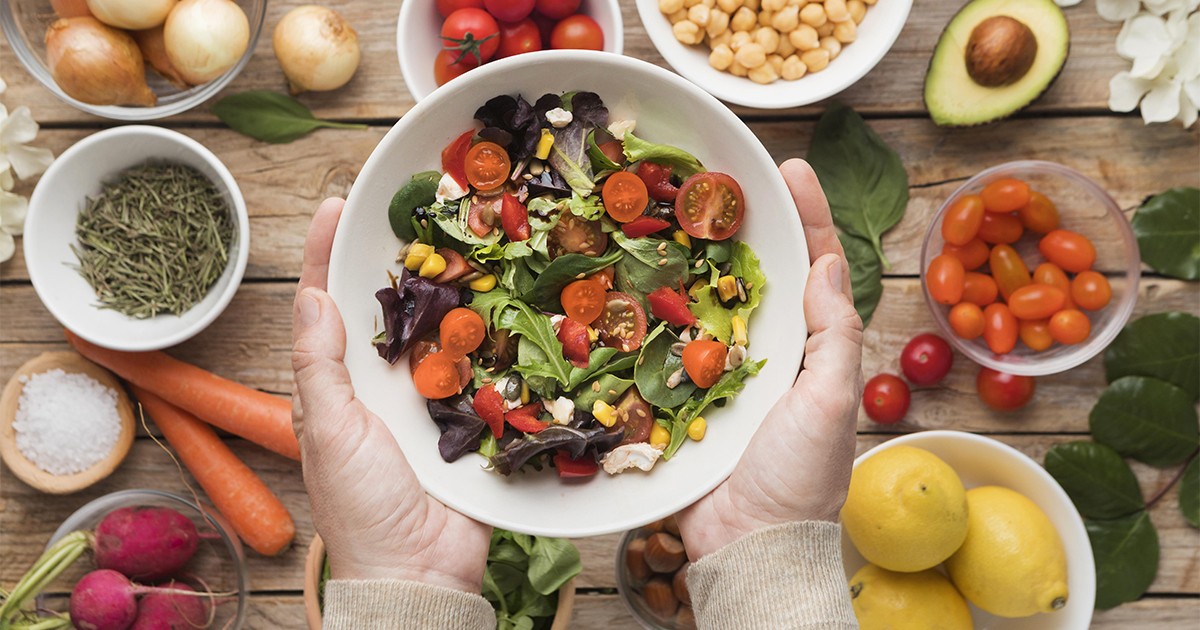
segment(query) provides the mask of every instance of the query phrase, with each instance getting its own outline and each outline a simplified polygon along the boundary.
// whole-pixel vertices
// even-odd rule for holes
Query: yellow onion
[[[131,32],[141,51],[144,61],[149,64],[154,71],[170,83],[181,89],[185,89],[189,86],[182,76],[171,63],[165,48],[164,27],[161,25],[152,29]]]
[[[72,98],[94,105],[154,105],[157,99],[146,83],[142,55],[135,41],[126,33],[106,25],[90,16],[58,20],[48,28],[45,38],[48,64],[52,75],[59,87]]]
[[[310,5],[293,9],[278,23],[273,35],[274,52],[288,79],[292,94],[308,90],[315,91],[333,90],[345,84],[353,75],[359,63],[360,51],[356,32],[340,15],[326,8]]]
[[[86,17],[92,15],[86,0],[51,0],[51,5],[56,14],[61,18]]]
[[[249,40],[249,25],[246,17],[240,6],[229,0],[183,0],[176,5],[167,18],[164,28],[164,35],[166,51],[172,65],[189,84],[198,85],[216,78],[235,65],[247,48]]]
[[[133,30],[140,30],[149,29],[162,24],[175,5],[176,0],[87,0],[88,7],[96,18],[108,25],[118,28]]]

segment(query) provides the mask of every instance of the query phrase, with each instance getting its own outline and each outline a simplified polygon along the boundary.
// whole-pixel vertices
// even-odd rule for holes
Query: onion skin
[[[58,20],[49,27],[46,34],[47,60],[53,77],[60,88],[71,97],[82,102],[95,105],[132,105],[153,106],[158,99],[146,84],[142,54],[133,38],[124,32],[106,25],[91,16]]]
[[[50,3],[56,14],[61,18],[86,17],[91,17],[92,15],[86,0],[51,0]]]
[[[144,61],[158,74],[174,86],[181,89],[185,89],[189,87],[186,81],[171,63],[165,47],[164,29],[161,25],[152,29],[130,32],[142,53]]]
[[[348,82],[355,72],[360,60],[360,49],[356,32],[340,15],[326,8],[309,5],[292,9],[278,24],[273,35],[274,52],[289,82],[290,90],[294,95],[304,91],[326,91],[338,88]]]
[[[132,30],[141,30],[153,28],[162,24],[175,5],[175,0],[86,0],[93,16],[104,23],[117,28]]]
[[[249,26],[247,18],[240,7],[229,0],[181,0],[168,16],[164,28],[166,52],[172,65],[188,84],[198,85],[217,78],[236,64],[248,47],[249,39]]]

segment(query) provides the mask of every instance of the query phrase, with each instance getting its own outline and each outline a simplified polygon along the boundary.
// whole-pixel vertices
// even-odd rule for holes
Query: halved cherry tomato
[[[1055,286],[1036,284],[1030,284],[1015,290],[1009,297],[1007,301],[1010,312],[1019,319],[1026,320],[1035,320],[1047,318],[1062,309],[1066,294]]]
[[[974,239],[979,230],[985,214],[982,199],[977,195],[967,195],[954,203],[947,211],[942,223],[941,230],[943,238],[947,243],[962,246]]]
[[[1035,389],[1035,381],[1033,377],[1015,375],[1004,373],[982,366],[976,378],[977,392],[982,401],[991,408],[998,411],[1012,411],[1023,407],[1032,399]]]
[[[586,325],[578,322],[568,317],[562,320],[556,337],[563,346],[563,355],[575,366],[581,368],[588,368],[589,360],[590,342]]]
[[[469,265],[464,257],[455,250],[448,248],[440,248],[435,251],[438,255],[442,256],[446,263],[446,267],[444,271],[433,279],[436,283],[449,283],[473,271],[473,268]]]
[[[956,304],[962,300],[964,285],[965,273],[962,263],[954,256],[942,254],[932,260],[925,276],[926,285],[931,296],[939,303],[950,305]]]
[[[964,276],[964,283],[962,297],[962,301],[971,303],[983,307],[996,301],[998,290],[995,280],[989,275],[967,271]]]
[[[543,405],[539,402],[535,402],[511,410],[505,413],[505,421],[516,429],[525,433],[537,433],[547,428],[551,423],[547,421],[540,421],[539,418],[544,409]]]
[[[479,389],[473,399],[473,407],[476,413],[487,423],[493,434],[497,439],[503,435],[504,429],[504,398],[497,390],[495,386],[489,384]]]
[[[1005,244],[1013,243],[1020,239],[1024,229],[1020,221],[1015,214],[1005,213],[985,212],[977,237],[988,243],[996,244],[1000,243]]]
[[[624,435],[621,444],[647,442],[655,422],[650,405],[643,399],[636,385],[629,388],[617,402],[614,426],[608,430],[609,434],[624,428]]]
[[[489,235],[497,224],[501,222],[501,215],[503,208],[503,198],[499,196],[485,196],[477,194],[472,197],[468,210],[468,226],[477,236],[484,237]]]
[[[1064,309],[1075,308],[1071,295],[1071,281],[1063,270],[1053,263],[1045,262],[1038,265],[1035,269],[1032,275],[1032,283],[1054,286],[1064,292],[1065,298],[1063,306]]]
[[[619,171],[610,175],[605,182],[601,193],[605,208],[609,216],[615,220],[622,223],[631,221],[642,215],[646,208],[649,200],[647,186],[636,174],[626,171]]]
[[[1026,346],[1035,351],[1043,351],[1049,348],[1054,343],[1054,339],[1050,334],[1048,328],[1050,319],[1046,319],[1028,320],[1021,320],[1019,324],[1019,337]]]
[[[1090,240],[1079,234],[1065,230],[1057,229],[1046,234],[1039,243],[1039,250],[1046,259],[1056,264],[1064,270],[1073,273],[1079,273],[1090,269],[1096,258],[1096,250]]]
[[[1044,195],[1035,191],[1031,191],[1029,201],[1017,211],[1018,217],[1025,228],[1036,233],[1045,234],[1059,227],[1060,218],[1056,206]]]
[[[629,222],[622,224],[621,229],[624,234],[631,238],[638,238],[661,230],[670,226],[669,222],[659,218],[644,215],[636,218]]]
[[[983,334],[985,328],[983,311],[978,305],[968,302],[962,302],[951,309],[948,316],[948,320],[952,328],[960,338],[971,340],[978,338]]]
[[[457,394],[461,389],[459,372],[454,360],[445,351],[427,355],[413,373],[413,380],[418,393],[424,397],[433,400],[445,398]]]
[[[893,424],[902,420],[907,413],[911,400],[911,393],[906,383],[897,376],[889,374],[879,374],[869,380],[864,388],[863,401],[864,408],[869,418],[878,423],[885,424]]]
[[[511,164],[507,152],[497,144],[485,141],[475,144],[468,150],[465,161],[466,175],[469,183],[477,189],[483,191],[497,188],[507,180],[511,170]]]
[[[443,50],[436,55],[434,62],[434,72],[435,82],[440,86],[479,66],[474,56],[460,55],[459,51]],[[468,183],[464,180],[459,184],[465,187]]]
[[[665,202],[674,202],[679,192],[679,188],[670,183],[670,176],[674,165],[662,165],[647,161],[643,161],[638,165],[637,175],[645,183],[650,197],[656,201]]]
[[[542,50],[542,43],[540,33],[537,24],[531,19],[527,17],[518,21],[502,21],[498,23],[500,43],[495,58],[504,58],[520,54]]]
[[[605,307],[601,315],[596,321],[595,326],[603,346],[616,348],[623,352],[630,352],[640,347],[647,331],[647,320],[643,309],[636,299],[622,292],[611,291],[606,294]]]
[[[988,212],[1001,213],[1007,213],[1017,211],[1028,203],[1030,198],[1030,187],[1024,181],[1007,178],[994,181],[984,187],[980,194],[984,207]]]
[[[675,203],[675,215],[682,229],[692,237],[713,240],[723,240],[732,236],[742,224],[745,210],[745,203],[741,188],[733,178],[723,173],[707,172],[690,176],[681,187]]]
[[[559,478],[580,478],[593,476],[598,472],[599,467],[594,456],[586,453],[579,459],[572,459],[566,450],[559,450],[553,459]]]
[[[1017,319],[1005,304],[999,303],[994,303],[987,306],[984,310],[984,326],[983,337],[985,342],[992,351],[997,354],[1005,354],[1013,350],[1017,341],[1019,324]]]
[[[688,343],[684,348],[682,355],[684,368],[690,378],[699,388],[708,388],[713,386],[720,378],[724,371],[725,363],[728,350],[724,343],[714,340],[695,340]]]
[[[941,253],[953,255],[962,262],[965,270],[974,270],[987,263],[991,248],[981,239],[976,236],[964,245],[959,246],[948,243],[944,244]]]
[[[900,356],[901,371],[909,381],[918,386],[932,386],[941,381],[949,372],[953,364],[953,352],[949,344],[938,335],[926,333],[916,336],[906,344]]]
[[[604,287],[606,291],[613,289],[613,282],[615,275],[615,265],[611,265],[597,272],[586,277],[586,279],[593,280],[600,283]]]
[[[602,230],[598,221],[587,221],[569,212],[564,212],[555,227],[551,230],[548,240],[548,252],[552,260],[563,254],[577,253],[592,257],[601,256],[606,250],[608,243],[608,237]]]
[[[467,7],[459,9],[449,15],[444,22],[440,32],[443,42],[443,47],[456,56],[461,55],[463,59],[469,59],[477,64],[485,62],[492,58],[499,45],[498,25],[495,19],[485,9]]]
[[[1070,290],[1070,295],[1074,302],[1082,309],[1095,311],[1104,307],[1112,298],[1112,289],[1106,278],[1101,274],[1091,270],[1081,272],[1071,281]]]
[[[486,327],[480,315],[468,308],[458,307],[450,311],[442,320],[440,326],[440,341],[444,350],[452,358],[456,360],[476,350],[482,342],[486,334]]]
[[[679,294],[666,287],[660,287],[647,296],[653,316],[677,326],[686,326],[695,322],[697,318],[687,307],[688,300]]]
[[[1050,317],[1048,328],[1051,336],[1057,341],[1066,345],[1071,345],[1080,343],[1088,338],[1091,326],[1090,321],[1086,315],[1079,310],[1068,309],[1059,311]]]
[[[442,170],[449,175],[464,189],[469,185],[465,169],[465,161],[467,153],[471,147],[471,141],[475,133],[472,129],[461,134],[444,149],[441,154]]]
[[[504,192],[500,214],[502,226],[507,237],[513,242],[527,240],[531,234],[531,229],[528,219],[528,210],[512,193]]]
[[[602,312],[605,300],[605,289],[600,282],[584,278],[568,284],[561,292],[560,300],[566,314],[571,319],[582,324],[591,324]]]
[[[428,339],[422,339],[414,344],[409,354],[409,363],[410,375],[414,375],[420,364],[430,355],[441,351],[440,342]],[[473,372],[470,359],[464,356],[455,363],[459,375],[460,387],[465,388],[473,379]]]
[[[1002,297],[1006,300],[1017,289],[1030,283],[1030,274],[1024,262],[1016,251],[1010,245],[998,245],[992,249],[989,259],[990,270]]]

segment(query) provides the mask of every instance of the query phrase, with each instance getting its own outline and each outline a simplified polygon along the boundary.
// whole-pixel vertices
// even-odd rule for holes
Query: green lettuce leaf
[[[628,131],[623,136],[624,154],[631,163],[645,160],[662,164],[669,164],[675,167],[673,173],[684,179],[698,173],[707,172],[698,159],[685,151],[672,146],[657,144],[638,138]]]
[[[688,304],[688,308],[698,319],[698,324],[717,339],[728,344],[732,336],[732,320],[733,312],[723,307],[719,302],[716,289],[711,283],[702,287],[695,292],[696,301]]]
[[[569,210],[574,214],[586,220],[591,221],[599,219],[604,213],[605,209],[601,198],[597,195],[580,196],[576,191],[570,199],[568,206]]]
[[[759,305],[766,279],[760,268],[760,261],[748,245],[740,241],[735,241],[732,245],[730,260],[732,275],[742,279],[747,286],[747,300],[741,303],[733,309],[733,314],[741,317],[745,322],[749,322],[752,311]]]

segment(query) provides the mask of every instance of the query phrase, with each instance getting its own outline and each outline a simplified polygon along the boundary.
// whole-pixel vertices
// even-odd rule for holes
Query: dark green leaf
[[[1185,519],[1195,527],[1200,527],[1200,458],[1193,458],[1191,462],[1187,467],[1182,478],[1180,485],[1179,507]]]
[[[524,566],[508,563],[501,561],[488,561],[487,570],[491,574],[494,583],[502,595],[507,595],[516,591],[525,581],[525,573]]]
[[[412,241],[416,239],[417,235],[412,223],[413,211],[418,207],[427,206],[435,202],[435,196],[437,188],[437,182],[422,178],[422,179],[413,178],[396,192],[390,203],[388,213],[389,221],[396,236],[406,241]]]
[[[663,408],[673,408],[688,400],[697,387],[693,381],[681,382],[674,388],[668,387],[666,383],[670,376],[683,367],[682,359],[670,351],[671,346],[680,340],[667,326],[667,322],[663,322],[645,338],[640,357],[634,369],[634,378],[641,396],[652,405]]]
[[[1095,440],[1111,447],[1121,454],[1154,466],[1164,467],[1178,463],[1195,451],[1200,443],[1200,432],[1197,413],[1190,397],[1185,391],[1164,381],[1147,377],[1131,376],[1119,379],[1110,385],[1101,395],[1089,416],[1090,428]]]
[[[1106,610],[1126,602],[1137,600],[1147,590],[1157,574],[1159,558],[1159,547],[1157,533],[1146,511],[1139,512],[1116,520],[1084,520],[1095,558],[1097,584],[1095,608]]]
[[[560,310],[559,297],[564,287],[580,278],[580,274],[591,275],[617,262],[624,257],[622,251],[614,248],[611,252],[599,257],[591,257],[580,254],[566,254],[555,258],[543,272],[534,281],[533,288],[520,297],[524,301],[547,310]]]
[[[690,271],[688,260],[689,251],[674,241],[665,241],[648,237],[628,238],[620,231],[615,231],[610,236],[628,255],[623,257],[617,262],[615,279],[617,284],[615,290],[627,293],[638,299],[645,311],[650,311],[646,295],[661,287],[675,288],[681,281],[686,282]],[[667,243],[662,254],[658,249],[662,243]],[[667,260],[666,264],[659,264],[663,258]]]
[[[844,233],[838,235],[844,249],[850,269],[850,275],[854,304],[865,328],[869,324],[883,293],[882,274],[882,266],[879,258],[869,241]]]
[[[1193,187],[1181,187],[1168,190],[1151,198],[1137,210],[1130,223],[1137,238],[1142,261],[1161,273],[1178,278],[1189,280],[1200,278],[1200,189]]]
[[[488,557],[489,564],[500,563],[521,567],[528,561],[530,556],[523,551],[520,546],[510,540],[503,540],[491,546]]]
[[[1102,519],[1117,518],[1144,508],[1145,504],[1136,477],[1124,459],[1110,447],[1095,442],[1078,441],[1053,446],[1045,456],[1044,466],[1068,494],[1079,511],[1085,517]]]
[[[1110,383],[1124,376],[1132,375],[1149,376],[1170,382],[1186,390],[1193,401],[1200,398],[1200,318],[1184,312],[1167,312],[1146,315],[1126,325],[1105,352],[1106,378]]]
[[[367,129],[366,125],[341,123],[315,118],[309,109],[297,100],[280,93],[262,90],[255,90],[229,96],[222,99],[211,108],[212,113],[228,126],[238,132],[261,141],[278,144],[289,143],[320,127],[348,129]]]
[[[834,101],[829,105],[816,126],[807,156],[808,161],[816,173],[830,205],[834,221],[843,231],[869,240],[886,268],[891,268],[881,249],[881,236],[901,219],[906,209],[908,198],[908,182],[906,172],[897,153],[885,144],[854,110]]]
[[[557,590],[581,571],[582,567],[578,550],[569,540],[539,536],[535,538],[532,552],[529,556],[529,581],[537,592],[547,596]]]
[[[618,377],[611,374],[605,374],[598,379],[599,387],[598,391],[590,387],[584,387],[574,401],[576,409],[579,409],[590,412],[595,402],[599,400],[612,404],[627,390],[634,384],[633,380]],[[636,357],[632,357],[636,362]],[[616,392],[615,394],[609,392]]]

